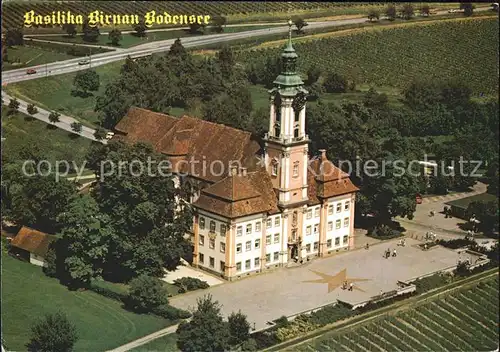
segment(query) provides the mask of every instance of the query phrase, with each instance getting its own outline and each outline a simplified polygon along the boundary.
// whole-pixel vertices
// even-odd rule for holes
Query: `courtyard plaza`
[[[297,267],[276,269],[233,282],[229,282],[216,286],[171,298],[169,303],[178,308],[194,310],[197,304],[197,299],[209,293],[222,305],[222,313],[226,317],[232,312],[240,311],[246,315],[253,329],[260,330],[268,327],[270,322],[282,316],[288,317],[326,305],[334,303],[338,300],[354,305],[366,301],[383,293],[394,291],[399,287],[398,281],[407,281],[456,266],[459,261],[467,259],[473,262],[476,258],[465,258],[470,255],[439,246],[435,246],[425,251],[420,248],[421,242],[407,237],[405,246],[398,246],[400,239],[395,239],[371,246],[367,249],[361,248],[356,250],[343,252],[325,258],[313,260]],[[383,253],[388,249],[397,251],[397,256],[385,258]],[[353,291],[341,288],[345,281],[353,284]]]

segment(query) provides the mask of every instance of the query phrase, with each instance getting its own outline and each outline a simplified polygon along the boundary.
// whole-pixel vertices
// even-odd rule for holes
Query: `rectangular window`
[[[225,243],[221,242],[220,245],[220,251],[221,253],[225,253]]]
[[[248,235],[252,233],[252,224],[247,224],[246,227],[246,234]]]
[[[346,201],[345,203],[344,210],[347,210],[345,211],[349,210],[350,205],[350,201]]]
[[[261,232],[261,223],[259,220],[257,223],[256,221],[255,228],[255,232]]]
[[[344,227],[348,227],[349,225],[349,218],[347,217],[345,218],[344,219]]]
[[[212,268],[214,268],[215,264],[215,259],[213,257],[209,257],[209,266]]]
[[[330,239],[328,240],[327,241],[327,247],[330,248],[332,247],[332,240]]]
[[[215,221],[210,221],[210,230],[211,232],[215,232],[216,228],[216,225]]]
[[[237,262],[239,263],[236,263],[236,271],[239,272],[241,271],[241,262]]]
[[[275,234],[274,237],[274,243],[279,243],[279,237],[280,235],[279,234]]]
[[[209,239],[209,247],[210,249],[214,249],[215,247],[215,239]]]
[[[202,263],[203,265],[204,261],[204,254],[200,253],[199,254],[199,263]]]
[[[199,235],[199,244],[200,246],[204,246],[204,237],[203,235]]]
[[[273,257],[273,261],[278,261],[279,259],[279,252],[274,252]]]
[[[297,161],[295,164],[294,162],[293,169],[293,177],[298,177],[299,175],[299,164]]]
[[[319,224],[315,224],[314,227],[314,232],[315,234],[318,233],[319,229]]]
[[[255,249],[259,249],[260,247],[260,239],[256,239],[255,242]]]
[[[306,235],[311,235],[311,226],[310,225],[306,227]]]
[[[266,221],[266,225],[267,229],[268,229],[272,227],[272,219],[270,218],[269,217]]]
[[[314,242],[314,250],[318,250],[319,246],[319,243],[318,242]]]
[[[251,260],[249,259],[250,260],[246,260],[245,263],[245,269],[247,270],[251,269]]]
[[[348,241],[348,235],[344,235],[346,236],[343,236],[343,244],[346,245]]]
[[[278,174],[278,164],[277,162],[273,162],[272,167],[272,176],[277,176]]]
[[[306,218],[309,219],[313,218],[312,217],[312,209],[308,209],[307,212]]]
[[[205,218],[201,217],[200,216],[199,223],[199,228],[201,229],[205,229]]]
[[[238,236],[242,236],[242,226],[238,226],[237,228],[237,232],[236,235]]]
[[[316,207],[314,211],[315,215],[315,217],[319,217],[320,215],[320,207]]]
[[[297,231],[298,230],[294,229],[292,231],[292,241],[296,241],[297,239]]]
[[[332,231],[333,229],[333,222],[332,221],[328,222],[327,232],[328,231]]]
[[[258,257],[257,256],[254,260],[254,268],[258,268],[260,265],[260,258]]]
[[[220,232],[221,236],[225,236],[227,227],[225,226],[227,225],[221,224],[220,227]]]
[[[224,272],[225,270],[225,263],[224,261],[220,261],[220,271]]]
[[[308,254],[311,250],[311,244],[307,244],[306,247],[306,251]]]
[[[239,242],[236,246],[236,253],[241,253],[242,251],[242,244],[240,243]]]
[[[339,246],[340,244],[340,238],[338,237],[336,238],[335,239],[335,246]]]
[[[271,254],[267,253],[269,254],[266,254],[266,263],[270,263],[271,261]]]
[[[280,225],[280,217],[278,216],[276,217],[275,217],[274,221],[274,225],[275,227],[279,227]]]
[[[332,215],[334,213],[333,209],[333,205],[329,205],[328,208],[328,215]]]
[[[336,221],[336,227],[335,225],[336,229],[340,229],[341,227],[341,220],[339,219],[337,220]]]
[[[250,251],[251,249],[251,241],[247,241],[245,245],[246,251]]]
[[[337,203],[336,210],[337,213],[341,212],[341,203],[339,203],[341,202]]]
[[[271,243],[271,235],[267,235],[266,238],[266,245],[270,245]]]

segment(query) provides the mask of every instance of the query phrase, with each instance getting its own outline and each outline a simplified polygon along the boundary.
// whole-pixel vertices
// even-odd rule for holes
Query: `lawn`
[[[4,159],[13,160],[18,160],[22,158],[21,153],[23,149],[28,149],[35,152],[52,163],[57,160],[67,160],[68,162],[75,161],[79,166],[84,161],[87,153],[92,143],[92,141],[60,129],[55,128],[47,123],[37,120],[19,112],[13,115],[7,115],[7,107],[2,107],[2,137],[6,139],[2,143],[2,155]]]
[[[57,61],[61,61],[76,58],[65,53],[52,51],[37,47],[29,46],[21,46],[17,47],[8,48],[8,56],[9,62],[4,62],[2,65],[2,71],[20,68],[27,66],[41,65]],[[19,64],[13,64],[17,62]]]
[[[9,93],[27,101],[33,102],[37,105],[49,110],[55,110],[67,115],[90,122],[91,126],[95,126],[98,121],[98,115],[94,110],[96,97],[103,94],[107,83],[111,82],[119,73],[123,61],[119,61],[94,68],[100,77],[100,86],[99,91],[95,92],[92,96],[86,98],[76,97],[71,94],[71,89],[76,73],[72,73],[48,77],[11,84],[3,88]]]
[[[153,352],[151,351],[160,352],[175,352],[179,351],[176,344],[177,338],[176,334],[172,333],[151,341],[148,343],[130,350],[132,352]]]
[[[75,346],[75,351],[102,351],[114,348],[169,326],[173,323],[163,318],[150,315],[139,315],[123,309],[118,301],[111,299],[90,291],[70,291],[55,279],[49,278],[44,275],[41,268],[18,260],[2,252],[2,312],[3,338],[6,349],[20,351],[26,350],[25,344],[29,341],[30,331],[29,327],[39,318],[48,313],[63,311],[74,324],[78,332],[79,338]]]
[[[192,34],[186,29],[177,29],[179,30],[160,31],[147,33],[147,37],[139,37],[131,33],[122,34],[122,39],[119,43],[118,47],[127,48],[138,45],[156,41],[180,38],[189,37],[198,37],[203,35],[201,34]],[[80,44],[88,44],[106,46],[113,46],[107,35],[109,34],[103,34],[98,37],[98,41],[94,43],[86,42],[84,41],[82,36],[78,35],[73,38],[63,34],[59,36],[42,36],[32,37],[37,39]],[[272,25],[264,26],[261,25],[257,26],[226,27],[223,33],[233,33],[257,29],[261,29],[270,28],[277,25]],[[208,31],[207,34],[213,34],[213,32]]]

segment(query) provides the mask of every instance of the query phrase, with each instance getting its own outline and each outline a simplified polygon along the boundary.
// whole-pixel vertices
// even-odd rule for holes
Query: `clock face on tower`
[[[304,93],[303,92],[299,92],[296,96],[293,101],[292,106],[295,112],[297,112],[301,111],[304,106],[306,102],[306,97]]]

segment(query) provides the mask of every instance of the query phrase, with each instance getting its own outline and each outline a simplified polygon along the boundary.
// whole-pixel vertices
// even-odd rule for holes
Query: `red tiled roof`
[[[335,166],[323,155],[320,159],[312,161],[308,170],[308,186],[309,204],[319,204],[319,198],[329,198],[349,193],[356,192],[359,190],[351,181],[348,174],[344,172]]]
[[[23,226],[12,240],[11,245],[18,248],[23,249],[31,253],[44,257],[47,253],[50,243],[56,239],[56,237],[52,235],[49,235],[25,226]]]

